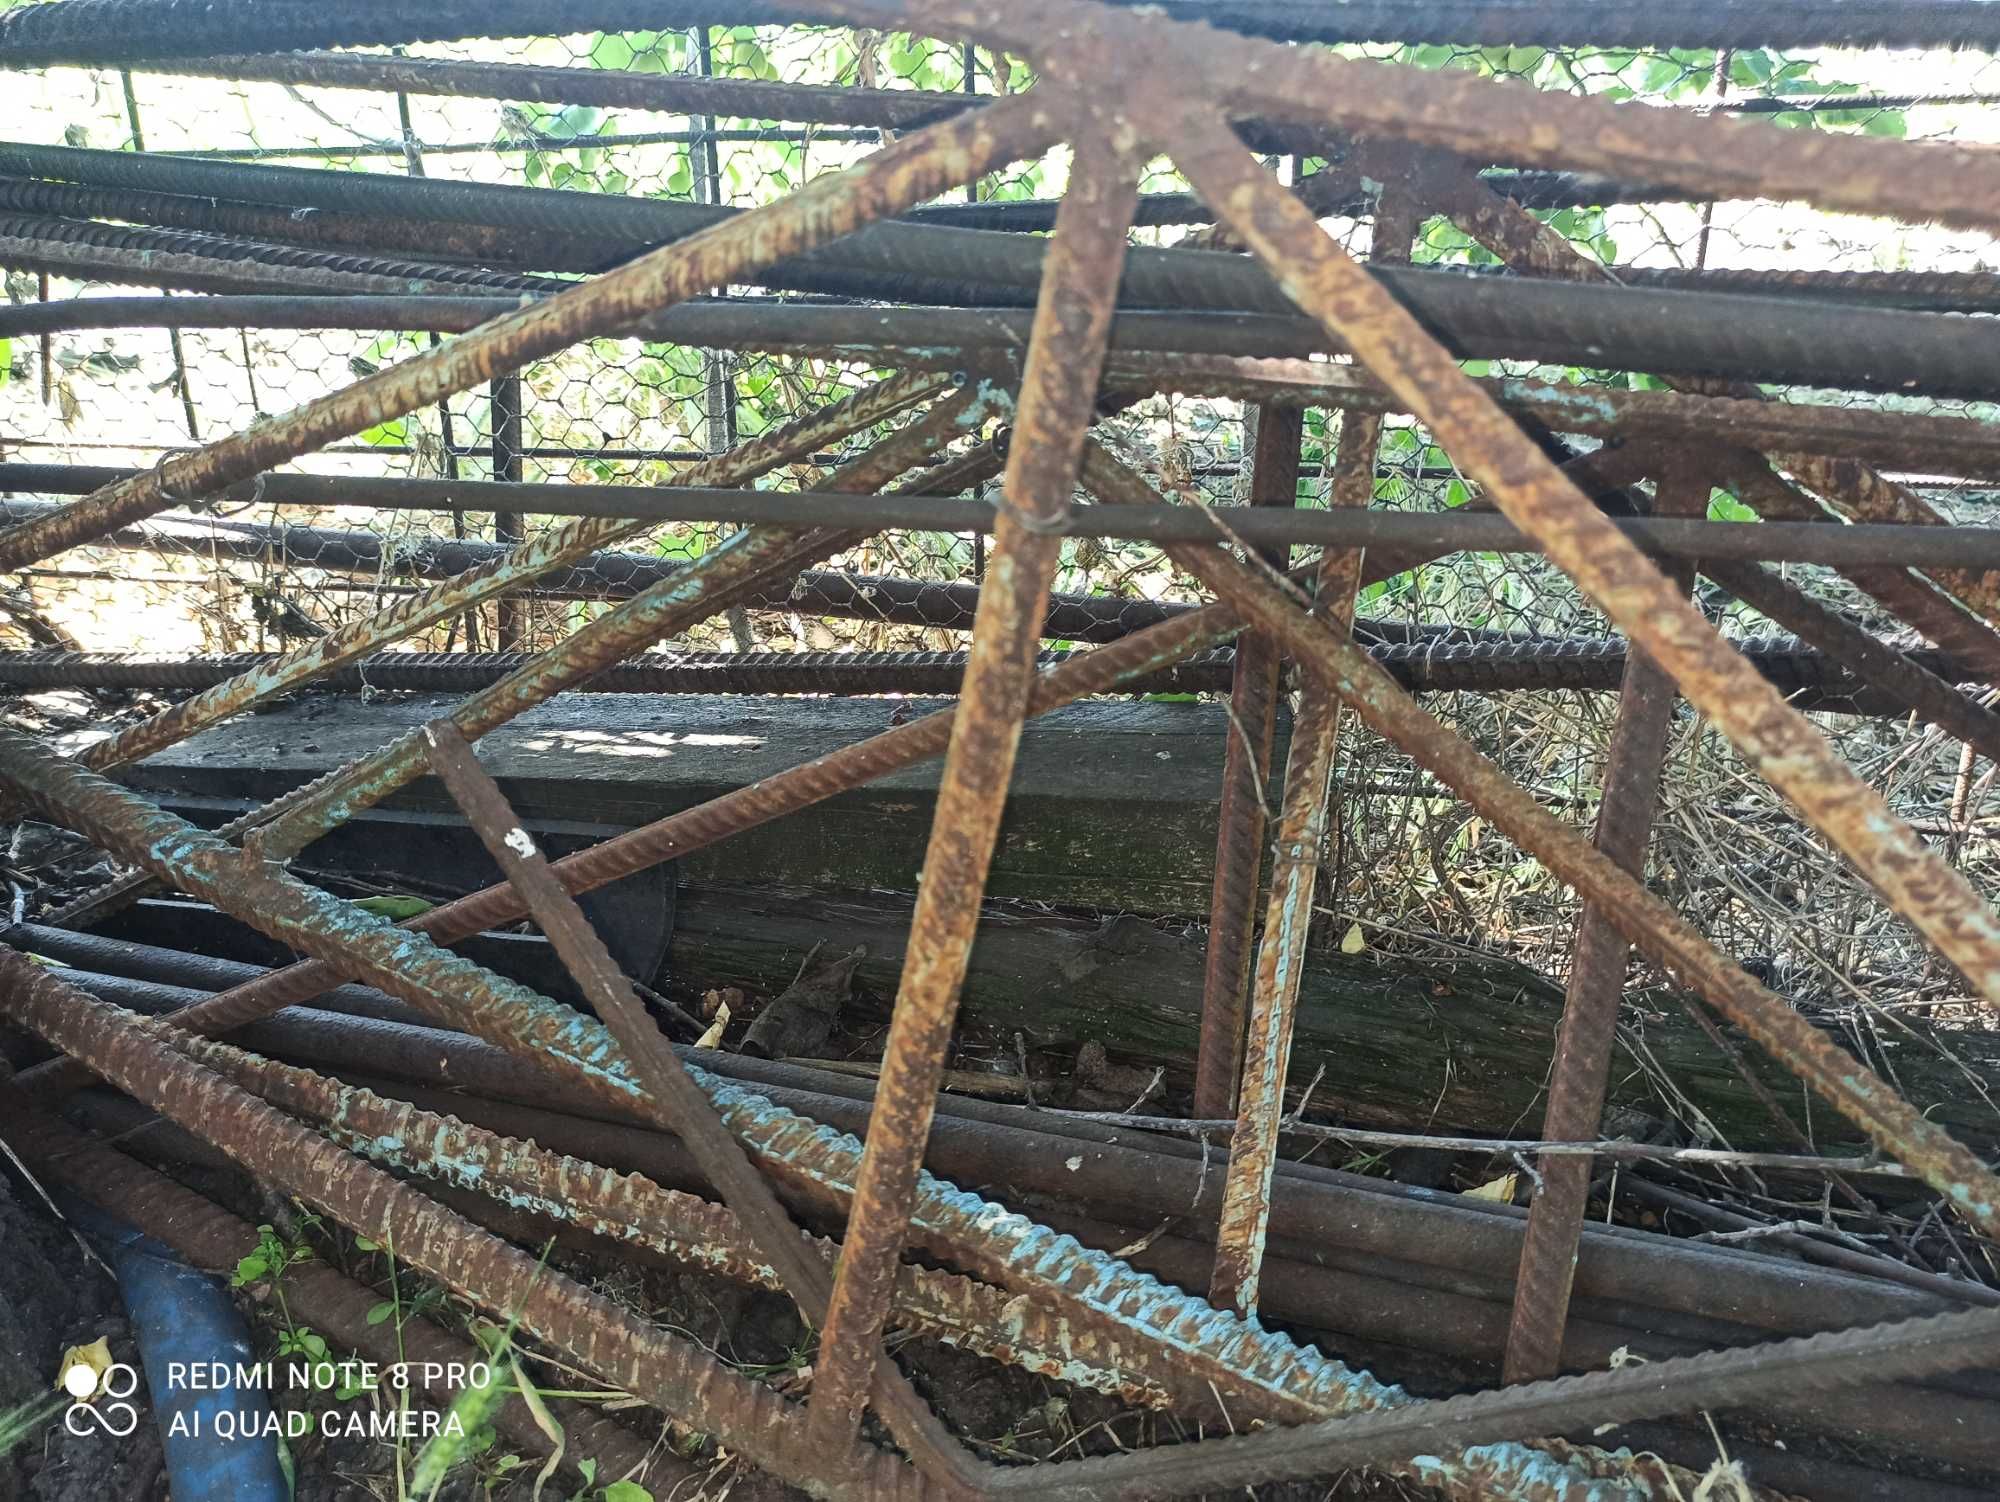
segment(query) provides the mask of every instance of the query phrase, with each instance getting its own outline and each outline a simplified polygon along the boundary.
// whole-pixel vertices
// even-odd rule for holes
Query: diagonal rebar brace
[[[503,873],[518,892],[597,1015],[623,1049],[632,1074],[773,1265],[806,1318],[816,1324],[823,1322],[833,1280],[773,1190],[688,1072],[576,902],[552,874],[547,861],[455,724],[444,718],[421,728],[429,761]],[[964,1453],[896,1369],[884,1363],[875,1372],[870,1395],[893,1433],[929,1473],[977,1496],[979,1467]]]
[[[251,672],[205,690],[86,749],[79,760],[100,772],[144,758],[188,738],[213,723],[310,682],[446,618],[651,527],[651,521],[583,517],[514,548],[492,562],[398,600],[374,616],[344,626]],[[945,388],[949,376],[913,373],[891,377],[811,414],[757,436],[728,453],[683,467],[673,476],[676,486],[740,485],[848,437]]]
[[[659,581],[468,699],[452,714],[464,732],[474,739],[673,632],[683,630],[770,583],[856,541],[855,533],[839,530],[756,527],[737,534],[684,570]],[[243,836],[247,853],[259,850],[266,859],[288,859],[304,846],[419,776],[424,764],[422,743],[413,731],[367,757],[358,759],[222,827],[223,838]],[[927,414],[841,468],[826,483],[830,490],[864,492],[876,489],[1006,408],[1007,396],[983,383],[947,398]],[[85,927],[152,890],[149,877],[125,877],[61,912],[62,926]]]
[[[1767,519],[1831,520],[1819,504],[1771,467],[1786,468],[1850,519],[1941,524],[1946,520],[1907,487],[1890,483],[1872,467],[1855,460],[1779,449],[1769,461],[1756,452],[1726,444],[1718,447],[1716,467],[1743,499]],[[2000,605],[2000,580],[1962,570],[1926,569],[1944,594],[1925,585],[1904,568],[1865,565],[1842,570],[1859,587],[1963,661],[1977,665],[1989,681],[2000,682],[2000,638],[1988,623]],[[1582,253],[1560,233],[1487,185],[1461,161],[1434,158],[1427,178],[1455,223],[1509,266],[1580,283],[1612,281],[1612,270]],[[1675,389],[1703,397],[1769,405],[1756,386],[1707,378],[1675,377],[1669,382]],[[1973,606],[1986,621],[1960,607],[1958,600]]]
[[[1346,700],[1370,728],[1398,745],[1519,846],[1605,911],[1634,947],[1673,973],[1893,1156],[1989,1234],[2000,1227],[2000,1178],[1964,1145],[1926,1119],[1881,1078],[1833,1044],[1787,1003],[1722,954],[1673,909],[1596,850],[1579,831],[1557,819],[1497,766],[1415,702],[1367,653],[1311,618],[1287,592],[1217,550],[1175,543],[1167,554],[1205,583],[1245,621],[1279,633],[1289,651]],[[1102,502],[1151,505],[1161,499],[1145,480],[1094,445],[1085,451],[1084,483]]]
[[[1672,675],[1685,695],[1711,717],[1754,768],[1784,794],[1966,978],[1975,993],[2000,1006],[2000,921],[1964,878],[1934,853],[1830,747],[1823,736],[1736,652],[1646,558],[1566,480],[1509,417],[1466,377],[1446,351],[1323,232],[1307,210],[1282,190],[1214,117],[1190,121],[1175,157],[1202,194],[1271,268],[1291,297],[1341,337],[1451,449],[1464,469],[1626,633]]]
[[[262,1181],[317,1206],[335,1220],[392,1248],[397,1257],[497,1313],[518,1318],[523,1327],[590,1370],[752,1457],[785,1479],[856,1499],[944,1496],[898,1460],[872,1447],[848,1457],[810,1451],[801,1444],[795,1405],[712,1357],[692,1341],[648,1323],[346,1152],[242,1089],[174,1052],[139,1019],[79,992],[14,949],[0,947],[0,983],[9,1018],[91,1065],[92,1070],[176,1124],[219,1147]],[[819,1473],[831,1461],[850,1482]]]
[[[1133,142],[1092,134],[1077,141],[1070,182],[1052,239],[1022,380],[992,557],[987,567],[959,704],[946,754],[909,942],[809,1405],[808,1430],[839,1454],[857,1434],[916,1194],[917,1182],[989,867],[1032,689],[1039,634],[1062,543],[1050,524],[1067,512],[1104,358],[1138,185]]]
[[[1037,89],[904,137],[849,171],[823,177],[785,199],[666,246],[565,292],[494,319],[473,332],[283,415],[104,488],[44,518],[0,533],[0,572],[16,570],[187,501],[195,500],[386,420],[397,418],[587,338],[614,332],[644,315],[729,283],[776,261],[888,217],[995,166],[1043,151],[1061,132],[1054,96]]]

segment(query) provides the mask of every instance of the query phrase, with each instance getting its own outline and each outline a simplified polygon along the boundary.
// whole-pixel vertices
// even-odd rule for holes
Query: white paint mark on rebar
[[[525,829],[517,826],[509,831],[504,838],[504,843],[522,859],[532,858],[536,853],[536,847],[531,837]]]

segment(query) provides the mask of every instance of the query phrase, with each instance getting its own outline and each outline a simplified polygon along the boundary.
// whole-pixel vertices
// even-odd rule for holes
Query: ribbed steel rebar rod
[[[745,1283],[785,1292],[782,1276],[747,1233],[741,1216],[692,1195],[660,1187],[644,1177],[562,1154],[294,1066],[275,1063],[231,1047],[164,1030],[161,1037],[180,1052],[292,1114],[304,1116],[350,1149],[395,1170],[417,1172],[580,1227],[609,1239],[648,1247],[684,1263]],[[1033,1304],[1010,1307],[1003,1291],[956,1275],[906,1265],[899,1269],[894,1313],[898,1324],[1003,1362],[1157,1408],[1195,1396],[1141,1373],[1163,1366],[1141,1346],[1106,1346]],[[795,1236],[822,1268],[829,1287],[837,1243],[799,1233]]]
[[[1880,1145],[1944,1196],[1960,1214],[1989,1231],[2000,1226],[2000,1179],[1980,1158],[1909,1105],[1886,1082],[1824,1039],[1800,1014],[1722,955],[1675,912],[1596,850],[1578,831],[1551,816],[1530,793],[1412,700],[1361,650],[1310,619],[1287,594],[1221,553],[1176,546],[1171,554],[1248,620],[1281,633],[1288,649],[1336,690],[1376,732],[1390,739],[1448,785],[1500,830],[1607,913],[1634,946],[1676,974]],[[1086,454],[1085,481],[1101,499],[1122,504],[1150,504],[1160,499],[1145,481],[1098,449]]]
[[[808,1434],[824,1438],[830,1453],[843,1453],[856,1435],[917,1190],[917,1182],[986,880],[1034,682],[1034,658],[1062,543],[1046,524],[1068,510],[1086,429],[1091,420],[1138,185],[1134,143],[1094,127],[1075,143],[1075,162],[1053,240],[1022,377],[993,550],[984,578],[958,714],[953,719],[902,973],[808,1410]]]
[[[2000,716],[1955,690],[1918,662],[1757,564],[1703,563],[1700,570],[1766,618],[1826,653],[1881,693],[1901,700],[1920,718],[1954,736],[1990,760],[2000,762]]]
[[[654,1101],[773,1266],[808,1321],[824,1325],[833,1283],[822,1260],[814,1256],[772,1187],[717,1116],[579,906],[552,873],[545,858],[452,720],[443,718],[421,729],[428,759],[507,880],[520,895],[594,1011],[621,1047],[635,1081]],[[941,1486],[977,1497],[984,1468],[963,1450],[892,1364],[878,1362],[868,1378],[870,1398],[894,1436]]]
[[[641,592],[466,701],[452,717],[474,739],[666,636],[741,601],[749,592],[856,541],[854,533],[823,528],[795,531],[755,527],[735,535],[685,570]],[[224,837],[240,837],[264,859],[288,859],[318,838],[420,775],[425,763],[422,737],[413,732],[224,826]],[[989,411],[1005,407],[1006,397],[984,385],[945,399],[926,414],[835,472],[829,482],[835,491],[876,489],[977,426]],[[67,926],[86,926],[142,895],[151,884],[143,875],[121,880],[64,908],[61,918]]]
[[[1045,98],[1030,103],[1025,96],[908,136],[848,172],[819,179],[785,200],[656,252],[554,298],[500,317],[482,329],[238,435],[166,461],[153,471],[76,503],[44,521],[0,534],[0,571],[16,569],[183,501],[194,499],[384,420],[395,418],[595,334],[611,332],[649,311],[739,279],[754,268],[855,229],[998,165],[1045,147],[1055,129]]]
[[[1553,1140],[1595,1135],[1600,1129],[1630,951],[1627,941],[1601,909],[1588,903],[1579,921],[1543,1120],[1543,1134]],[[1592,1168],[1588,1161],[1543,1155],[1525,1234],[1503,1363],[1503,1381],[1513,1384],[1557,1375]],[[1596,848],[1642,883],[1677,696],[1671,678],[1649,657],[1640,652],[1629,658],[1603,774],[1603,793],[1594,834]],[[1710,485],[1706,474],[1683,467],[1667,472],[1658,482],[1656,508],[1667,515],[1702,515],[1708,508]],[[1693,566],[1682,563],[1670,577],[1683,594],[1693,586]]]
[[[2000,1311],[1982,1310],[1842,1331],[1742,1349],[1729,1349],[1426,1403],[1384,1413],[1329,1421],[1111,1458],[1086,1460],[1042,1468],[1040,1494],[1058,1502],[1148,1502],[1164,1497],[1302,1478],[1541,1431],[1587,1429],[1670,1413],[1739,1406],[1775,1389],[1810,1391],[1985,1364],[2000,1344]]]
[[[992,533],[1001,514],[991,502],[924,493],[921,476],[910,489],[884,495],[690,486],[646,487],[411,480],[377,482],[295,476],[271,478],[261,500],[283,504],[517,511],[593,518],[580,535],[600,542],[678,520],[800,527],[837,523],[860,529]],[[1547,553],[1547,546],[1505,517],[1468,508],[1428,512],[1256,508],[1195,502],[1147,514],[1076,512],[1049,523],[1051,535],[1165,542],[1241,543],[1261,549],[1298,546],[1358,548],[1433,558],[1456,552]],[[1768,522],[1755,526],[1688,518],[1617,518],[1609,523],[1647,555],[1668,558],[1811,564],[1840,568],[2000,569],[2000,527],[1984,524],[1934,526],[1912,522]],[[519,552],[500,545],[436,538],[389,550],[376,532],[209,521],[170,515],[104,539],[107,546],[257,562],[276,560],[329,573],[434,576],[515,558]],[[595,553],[579,550],[571,527],[537,545],[563,554],[558,562],[535,568],[544,590],[588,598],[627,597],[685,567],[645,553]],[[736,453],[691,467],[688,478],[774,466],[773,449],[795,457],[801,431],[826,433],[850,408],[837,404],[820,417],[761,436]],[[915,375],[892,383],[879,399],[903,406],[942,381]],[[0,499],[0,518],[25,521],[53,513],[47,502]],[[884,610],[916,588],[950,588],[941,581],[886,580]],[[42,466],[0,465],[0,486],[39,479]],[[810,614],[811,590],[791,598]],[[866,408],[878,398],[864,394],[854,405]]]
[[[925,0],[917,12],[900,0],[814,0],[815,14],[849,24],[924,31],[1018,52],[1050,73],[1079,47],[1111,47],[1122,64],[1099,82],[1136,84],[1152,104],[1172,92],[1182,100],[1210,99],[1221,111],[1444,148],[1471,160],[1582,170],[1717,196],[1798,199],[1826,209],[1985,229],[2000,224],[2000,167],[1977,149],[1761,128],[1760,124],[1537,90],[1452,69],[1431,71],[1239,37],[1155,15],[1138,15],[1087,0]]]
[[[0,780],[56,818],[305,952],[336,960],[446,1024],[491,1038],[522,1058],[608,1100],[643,1108],[619,1052],[601,1025],[464,961],[273,868],[249,865],[224,843],[13,732],[0,730]],[[920,1234],[992,1281],[1029,1293],[1052,1292],[1070,1302],[1073,1318],[1087,1318],[1128,1339],[1168,1339],[1194,1373],[1232,1390],[1242,1383],[1311,1394],[1310,1400],[1345,1409],[1402,1401],[1400,1392],[1169,1288],[982,1199],[920,1174],[917,1201]],[[814,1185],[852,1185],[862,1156],[859,1144],[699,1071],[696,1076],[735,1131],[773,1172]],[[1450,1457],[1414,1461],[1408,1473],[1469,1501],[1491,1490],[1529,1502],[1549,1476],[1550,1457],[1510,1445],[1483,1454],[1475,1467]],[[1638,1497],[1632,1488],[1603,1481],[1578,1493],[1594,1502]]]
[[[1269,1221],[1272,1176],[1277,1158],[1299,991],[1314,916],[1321,857],[1330,828],[1332,787],[1343,709],[1337,697],[1309,683],[1294,725],[1273,840],[1270,888],[1253,977],[1242,1077],[1218,1231],[1210,1298],[1246,1313],[1255,1311]],[[1381,184],[1371,229],[1371,256],[1386,264],[1406,261],[1423,221],[1416,178],[1404,153],[1385,145],[1363,147],[1364,173]],[[1333,458],[1330,514],[1364,514],[1373,503],[1382,418],[1376,414],[1344,413]],[[1363,563],[1362,551],[1328,549],[1320,557],[1313,609],[1339,633],[1351,634]]]
[[[317,14],[307,7],[215,0],[64,0],[11,13],[0,28],[0,65],[18,67],[143,61],[237,50],[283,51],[314,46],[370,46],[646,27],[665,30],[721,22],[764,25],[850,20],[952,27],[959,12],[937,5],[891,10],[885,5],[843,6],[816,0],[741,0],[727,8],[684,0],[566,0],[557,11],[533,0],[443,0],[417,14],[374,0],[352,0],[336,14]],[[2000,47],[2000,32],[1981,0],[1904,0],[1831,6],[1792,0],[1745,10],[1725,0],[1671,0],[1665,4],[1591,0],[1551,5],[1528,0],[1454,0],[1413,10],[1392,0],[1349,0],[1335,9],[1291,0],[1169,0],[1147,7],[1180,20],[1201,21],[1251,35],[1289,41],[1576,45],[1711,48],[1766,46]]]
[[[319,678],[382,648],[558,568],[581,561],[600,548],[642,530],[646,523],[608,519],[580,520],[501,551],[488,563],[441,586],[398,599],[374,616],[341,627],[262,668],[216,686],[86,748],[83,763],[101,771],[152,755],[227,717]],[[745,481],[802,458],[890,416],[945,386],[941,378],[904,376],[892,378],[753,439],[727,454],[690,466],[680,477],[691,482],[704,480]]]
[[[313,1204],[341,1223],[391,1248],[399,1259],[528,1330],[588,1369],[674,1414],[796,1484],[858,1496],[937,1496],[902,1463],[874,1449],[848,1457],[804,1448],[792,1404],[702,1351],[696,1344],[648,1323],[463,1220],[155,1039],[137,1018],[94,1001],[13,950],[0,948],[0,982],[7,991],[9,1018],[90,1065],[94,1071],[185,1129],[223,1149],[264,1182]],[[830,1458],[840,1467],[840,1480],[820,1473]]]
[[[1816,730],[1720,640],[1707,622],[1555,469],[1532,441],[1460,372],[1456,363],[1367,277],[1232,137],[1196,123],[1177,160],[1230,224],[1273,268],[1299,302],[1345,334],[1372,368],[1405,398],[1507,515],[1543,541],[1556,562],[1666,670],[1744,754],[1966,977],[1977,993],[2000,1005],[2000,922],[1968,882],[1926,846],[1847,765]]]
[[[1217,814],[1217,839],[1204,966],[1204,983],[1194,1087],[1196,1113],[1206,1117],[1234,1112],[1242,1056],[1257,895],[1263,863],[1266,788],[1279,703],[1282,656],[1269,636],[1252,632],[1238,638],[1230,690],[1228,737]],[[1252,506],[1295,507],[1298,500],[1304,413],[1273,406],[1255,408],[1249,499]],[[1277,568],[1286,566],[1286,550],[1275,550],[1266,556]]]

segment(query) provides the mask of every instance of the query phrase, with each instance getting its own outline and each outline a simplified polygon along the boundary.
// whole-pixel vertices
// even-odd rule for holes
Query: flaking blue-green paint
[[[1606,422],[1616,422],[1620,415],[1617,406],[1607,396],[1593,393],[1587,388],[1572,387],[1520,378],[1505,378],[1499,383],[1502,402],[1535,402],[1558,406]]]

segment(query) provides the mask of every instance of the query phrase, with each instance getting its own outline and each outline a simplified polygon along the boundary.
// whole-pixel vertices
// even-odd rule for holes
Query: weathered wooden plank
[[[1194,702],[1102,701],[1068,707],[1032,722],[1027,729],[989,889],[997,895],[1158,912],[1198,912],[1205,904],[1215,840],[1215,804],[1228,726],[1219,706]],[[479,753],[525,818],[632,827],[886,730],[893,720],[939,708],[935,701],[707,696],[588,695],[559,698],[482,739]],[[452,700],[431,696],[389,696],[370,702],[308,696],[269,713],[241,717],[151,758],[126,774],[130,784],[161,797],[262,802],[375,748],[448,709]],[[939,764],[912,768],[689,859],[682,873],[687,881],[754,880],[816,889],[914,888],[929,829]],[[407,789],[385,807],[442,810],[452,807],[434,779]]]
[[[1535,1121],[1564,998],[1561,988],[1531,969],[1498,957],[1459,957],[1435,967],[1407,958],[1314,952],[1303,982],[1292,1075],[1301,1085],[1326,1068],[1313,1100],[1353,1122],[1423,1130],[1516,1133]],[[1006,1034],[1020,1029],[1033,1047],[1070,1050],[1094,1040],[1125,1061],[1166,1065],[1177,1089],[1191,1084],[1202,989],[1202,931],[1128,916],[1102,921],[990,905],[978,932],[962,1004],[964,1025]],[[834,952],[866,945],[849,1022],[885,1017],[900,970],[910,905],[887,894],[820,894],[753,888],[681,889],[670,967],[676,990],[732,985],[766,998],[784,989],[815,942]],[[1744,1149],[1794,1151],[1726,1060],[1666,993],[1636,990],[1626,998],[1623,1041],[1614,1062],[1611,1104],[1670,1119],[1676,1111],[1653,1085],[1633,1041],[1732,1146]],[[1985,1147],[2000,1142],[2000,1115],[1979,1096],[2000,1097],[2000,1034],[1937,1031],[1919,1023],[1876,1060],[1938,1123]],[[1798,1088],[1740,1037],[1751,1066],[1786,1102],[1798,1102]],[[1815,1113],[1812,1124],[1822,1143],[1854,1140],[1830,1113]],[[1938,1046],[1960,1056],[1963,1072]]]

